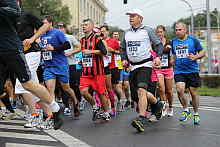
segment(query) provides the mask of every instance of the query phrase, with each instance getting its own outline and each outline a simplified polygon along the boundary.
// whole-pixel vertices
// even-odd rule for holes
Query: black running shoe
[[[155,115],[158,120],[160,119],[162,115],[163,103],[160,101],[158,101],[156,105]]]
[[[144,120],[141,120],[140,118],[136,118],[138,119],[133,120],[131,124],[134,128],[136,128],[138,132],[144,132]]]
[[[97,121],[95,120],[99,119],[99,114],[100,108],[98,106],[97,108],[93,108],[92,112],[93,111],[92,121]]]
[[[58,112],[54,112],[53,114],[54,122],[54,130],[60,129],[60,128],[63,124],[63,115],[61,114],[63,114],[61,110],[61,108]]]

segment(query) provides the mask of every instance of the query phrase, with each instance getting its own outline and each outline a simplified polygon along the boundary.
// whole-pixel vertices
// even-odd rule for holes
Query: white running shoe
[[[167,115],[168,117],[172,117],[174,115],[173,112],[173,108],[168,108],[167,111]]]
[[[41,119],[40,119],[38,115],[38,117],[34,116],[32,116],[28,118],[27,123],[23,126],[26,128],[34,128],[41,124]]]

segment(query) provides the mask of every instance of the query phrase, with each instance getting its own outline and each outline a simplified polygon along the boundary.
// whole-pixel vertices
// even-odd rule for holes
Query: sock
[[[121,105],[124,106],[127,100],[125,99],[127,98],[121,98],[120,101]]]
[[[49,105],[50,109],[51,107],[52,112],[58,112],[60,109],[60,105],[59,107],[58,103],[53,100],[54,101],[50,104]]]
[[[189,108],[187,107],[188,108],[184,108],[184,111],[189,112]]]
[[[40,115],[37,113],[32,113],[31,116],[36,117]]]
[[[194,115],[199,115],[199,113],[197,112],[195,112]]]

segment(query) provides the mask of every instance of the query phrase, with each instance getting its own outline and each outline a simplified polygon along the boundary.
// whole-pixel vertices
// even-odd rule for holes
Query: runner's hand
[[[44,48],[47,50],[52,51],[54,50],[54,47],[50,45],[48,45]]]
[[[25,39],[23,42],[23,46],[30,46],[34,41],[35,40],[29,39]]]
[[[157,67],[161,65],[161,62],[159,57],[156,57],[154,60],[154,65]]]
[[[189,59],[193,60],[193,61],[197,59],[197,55],[195,55],[191,53],[190,53],[188,57]]]

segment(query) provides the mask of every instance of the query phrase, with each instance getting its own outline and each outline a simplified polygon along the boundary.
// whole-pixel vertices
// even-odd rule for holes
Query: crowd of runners
[[[197,89],[200,85],[199,68],[196,60],[205,56],[205,52],[197,38],[187,34],[187,26],[181,22],[176,23],[175,28],[176,38],[166,38],[166,28],[162,25],[158,25],[155,30],[142,24],[144,18],[142,10],[134,9],[126,13],[129,18],[129,23],[131,27],[122,34],[119,32],[110,32],[109,27],[105,25],[99,27],[95,26],[93,20],[89,19],[83,20],[82,25],[84,36],[78,39],[74,35],[69,35],[65,24],[61,22],[57,24],[58,28],[54,28],[53,16],[46,16],[41,20],[29,12],[20,9],[15,0],[2,0],[0,3],[0,106],[0,119],[11,119],[16,117],[16,104],[20,101],[24,106],[25,113],[24,118],[28,121],[23,126],[29,128],[36,127],[42,129],[59,129],[63,124],[63,115],[72,117],[79,118],[82,110],[91,108],[92,114],[91,119],[95,121],[99,119],[109,122],[112,117],[117,117],[117,113],[126,113],[127,108],[136,110],[138,116],[130,124],[140,132],[144,132],[144,123],[148,121],[152,122],[160,120],[163,117],[171,117],[174,115],[173,100],[173,86],[175,81],[177,94],[183,109],[180,114],[179,121],[185,121],[193,116],[193,123],[197,126],[200,122],[200,118],[198,110],[199,104],[199,98],[197,94]],[[185,89],[188,89],[192,99],[193,113],[188,109],[188,99],[185,95]],[[90,103],[91,107],[85,107],[85,102]],[[123,35],[121,42],[120,35]]]

